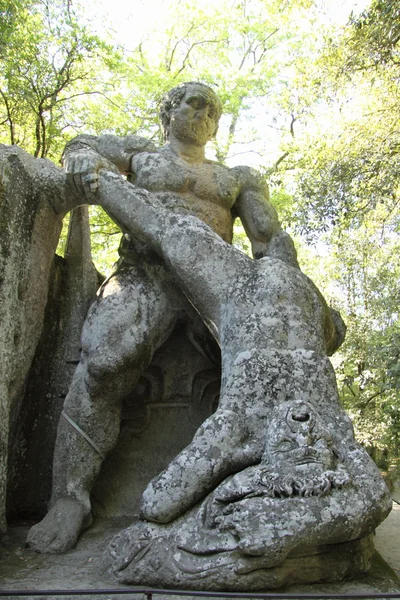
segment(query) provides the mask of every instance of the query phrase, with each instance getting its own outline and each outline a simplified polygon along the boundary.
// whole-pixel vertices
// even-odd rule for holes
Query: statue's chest
[[[132,161],[132,170],[134,174],[133,182],[138,186],[154,192],[173,192],[184,195],[190,193],[199,198],[212,200],[232,206],[237,197],[239,189],[238,183],[227,168],[213,164],[190,165],[174,155],[143,153],[134,157]]]

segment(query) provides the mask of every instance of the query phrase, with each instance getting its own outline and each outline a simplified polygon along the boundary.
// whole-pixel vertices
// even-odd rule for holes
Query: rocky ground
[[[378,528],[376,532],[375,542],[375,546],[377,550],[384,559],[391,567],[400,579],[400,489],[396,492],[392,492],[392,496],[394,500],[392,510],[388,517]]]
[[[28,527],[12,527],[0,547],[0,593],[9,590],[27,590],[22,598],[33,600],[33,596],[29,594],[29,590],[58,590],[119,588],[107,574],[100,571],[100,560],[102,552],[113,533],[128,525],[126,520],[117,519],[99,522],[84,534],[76,549],[61,556],[45,556],[37,554],[26,548],[24,542]],[[392,511],[388,518],[376,531],[375,546],[384,561],[376,554],[371,574],[362,580],[336,584],[321,584],[309,586],[298,586],[286,589],[288,593],[310,594],[325,593],[355,594],[385,592],[400,593],[400,581],[396,576],[400,576],[400,505],[394,502]],[[121,594],[115,595],[108,594],[94,597],[118,600],[126,600],[128,596]],[[154,600],[178,599],[178,596],[155,596]],[[141,600],[145,597],[139,594],[129,595],[129,600]],[[55,596],[44,593],[39,596],[40,600],[48,600]],[[400,492],[393,495],[400,503]],[[67,599],[72,600],[73,596],[67,595]]]

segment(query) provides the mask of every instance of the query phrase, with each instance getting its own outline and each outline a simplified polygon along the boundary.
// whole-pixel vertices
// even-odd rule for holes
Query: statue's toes
[[[75,546],[81,532],[87,519],[87,512],[79,501],[69,498],[62,498],[57,502],[40,523],[32,527],[27,536],[27,545],[35,551],[40,553],[57,554],[63,553]]]
[[[103,557],[103,565],[107,568],[111,568],[111,571],[119,578],[124,575],[125,570],[129,567],[129,570],[135,569],[135,565],[141,561],[149,551],[153,541],[150,532],[147,532],[145,527],[140,524],[129,527],[114,537],[108,546]]]

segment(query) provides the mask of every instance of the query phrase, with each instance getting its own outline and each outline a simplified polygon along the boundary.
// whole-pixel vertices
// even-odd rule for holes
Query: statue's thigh
[[[89,373],[96,378],[136,366],[140,370],[149,363],[154,352],[167,338],[175,324],[177,312],[177,294],[173,289],[168,275],[163,267],[145,269],[132,266],[118,271],[102,286],[97,299],[90,309],[82,332],[82,346],[83,358],[87,362]]]

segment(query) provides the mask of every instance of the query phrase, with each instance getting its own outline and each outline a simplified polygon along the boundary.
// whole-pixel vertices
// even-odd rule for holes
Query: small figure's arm
[[[85,192],[94,192],[98,186],[98,173],[100,169],[105,169],[126,175],[131,172],[131,160],[134,155],[141,152],[155,152],[156,148],[149,140],[135,135],[130,135],[123,137],[112,135],[95,136],[82,134],[67,143],[62,158],[62,163],[66,172],[73,181],[78,191]]]
[[[280,259],[294,267],[299,268],[296,251],[292,239],[286,232],[282,230],[276,210],[270,202],[268,188],[258,173],[249,167],[235,167],[233,170],[240,182],[240,193],[234,206],[234,214],[240,218],[247,235],[252,245],[253,257],[257,259],[267,256]]]

